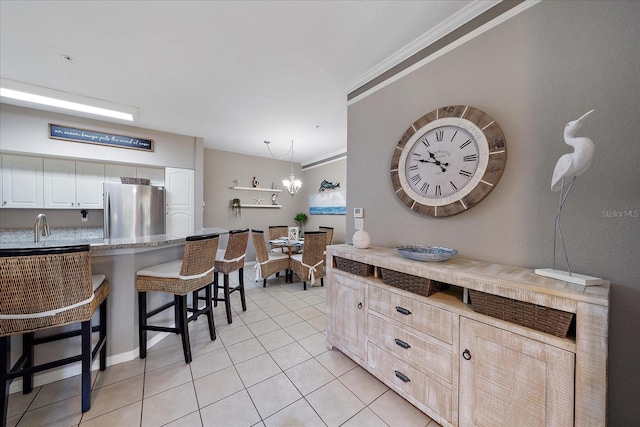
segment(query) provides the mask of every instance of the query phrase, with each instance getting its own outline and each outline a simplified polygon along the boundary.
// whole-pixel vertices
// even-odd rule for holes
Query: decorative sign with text
[[[154,151],[152,139],[145,139],[127,136],[111,134],[74,128],[67,127],[53,124],[49,124],[49,138],[63,140],[86,143],[112,146],[121,148],[125,148],[143,150],[151,152]]]

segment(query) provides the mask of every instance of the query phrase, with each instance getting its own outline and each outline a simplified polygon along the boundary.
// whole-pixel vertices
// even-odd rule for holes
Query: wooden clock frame
[[[391,162],[390,174],[393,187],[398,198],[410,209],[420,214],[435,217],[447,217],[466,211],[480,202],[491,192],[500,179],[506,164],[507,150],[505,137],[498,123],[481,110],[469,106],[455,105],[438,108],[424,115],[411,125],[403,134],[394,151]],[[462,128],[474,137],[479,150],[480,161],[474,175],[468,183],[451,195],[440,200],[424,198],[408,185],[405,167],[408,154],[424,135],[441,126],[456,126]]]

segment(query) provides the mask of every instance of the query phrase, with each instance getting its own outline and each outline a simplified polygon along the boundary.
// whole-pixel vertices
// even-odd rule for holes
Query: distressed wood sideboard
[[[443,426],[467,426],[480,425],[503,426],[525,425],[532,426],[604,426],[606,422],[606,366],[607,361],[609,285],[586,287],[535,275],[533,270],[457,258],[442,262],[419,262],[405,259],[392,248],[378,247],[358,249],[350,245],[335,245],[327,247],[327,337],[329,346],[341,351]],[[474,290],[573,314],[573,320],[566,337],[560,337],[478,313],[467,302],[466,290]],[[427,297],[384,283],[381,277],[381,268],[446,283],[445,289]],[[336,257],[365,264],[363,272],[337,268]]]

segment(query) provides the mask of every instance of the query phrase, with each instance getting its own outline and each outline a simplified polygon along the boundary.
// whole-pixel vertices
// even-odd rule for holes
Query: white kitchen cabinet
[[[348,245],[334,245],[327,248],[327,345],[341,351],[442,426],[569,426],[606,425],[606,406],[609,285],[583,287],[536,275],[533,270],[455,258],[443,263],[423,263],[402,258],[393,248],[371,247],[365,250]],[[535,305],[542,311],[550,309],[574,314],[574,325],[567,337],[560,337],[479,313],[463,301],[464,288]],[[383,283],[380,273],[381,268],[447,283],[448,287],[428,297]],[[337,268],[335,256],[363,263],[374,267],[374,275],[364,277]],[[362,299],[364,310],[357,308]]]
[[[573,426],[574,394],[574,372],[575,354],[571,352],[549,345],[463,317],[460,326],[460,347],[463,357],[460,363],[460,426],[487,426],[500,427],[525,426]]]
[[[4,208],[43,208],[44,204],[43,173],[43,158],[35,157],[8,155],[2,155],[2,203]]]
[[[195,206],[194,201],[195,181],[195,171],[187,169],[165,168],[166,212],[166,234],[173,236],[185,236],[194,232],[195,220]]]
[[[104,165],[100,163],[84,162],[76,162],[76,206],[83,209],[103,209],[103,194],[104,172]]]
[[[52,159],[46,158],[43,161],[44,175],[44,181],[43,185],[44,191],[44,208],[49,209],[53,209],[62,208],[66,209],[76,207],[75,164],[73,160]]]
[[[72,208],[103,209],[102,197],[104,177],[104,165],[100,163],[84,162],[76,162],[72,160],[52,159],[44,158],[44,207],[48,209],[68,209]]]

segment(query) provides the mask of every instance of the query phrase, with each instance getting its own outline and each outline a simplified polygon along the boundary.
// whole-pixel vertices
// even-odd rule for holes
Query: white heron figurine
[[[573,185],[577,177],[584,173],[591,163],[595,148],[593,141],[586,137],[577,137],[575,136],[586,118],[596,110],[591,110],[576,120],[568,122],[564,130],[564,139],[566,144],[574,148],[573,152],[562,155],[557,162],[552,176],[551,189],[554,192],[560,192],[559,206],[555,220],[553,251],[553,269],[556,270],[556,236],[559,235],[564,254],[569,276],[573,275],[572,274],[566,249],[560,226],[560,217],[562,208]],[[565,191],[565,181],[570,181],[567,187]]]

